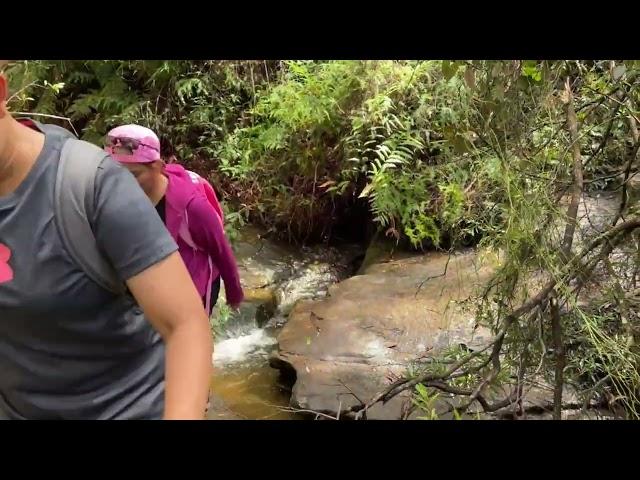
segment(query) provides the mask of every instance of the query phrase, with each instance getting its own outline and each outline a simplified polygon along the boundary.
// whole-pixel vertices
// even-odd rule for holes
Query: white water
[[[329,286],[339,281],[341,270],[345,270],[348,262],[335,250],[323,249],[318,252],[308,251],[304,259],[297,259],[292,256],[279,260],[278,268],[283,271],[277,271],[275,260],[270,259],[258,261],[251,257],[242,259],[239,263],[241,270],[251,280],[259,279],[258,283],[274,284],[277,309],[275,314],[268,323],[268,329],[258,328],[255,320],[256,310],[249,308],[229,320],[221,334],[222,338],[215,345],[212,359],[215,366],[236,368],[243,364],[253,364],[255,359],[266,359],[277,343],[273,330],[283,325],[296,302],[305,299],[314,299],[324,297],[327,293]],[[278,279],[286,271],[286,277]]]
[[[267,356],[270,347],[276,344],[276,339],[266,333],[265,330],[256,328],[247,334],[236,337],[223,340],[215,345],[212,359],[215,365],[228,365],[244,361],[246,361],[248,357]]]

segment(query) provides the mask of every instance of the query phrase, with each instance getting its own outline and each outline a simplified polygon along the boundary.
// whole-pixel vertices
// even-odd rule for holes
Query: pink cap
[[[160,142],[156,134],[151,130],[145,127],[138,125],[133,124],[116,127],[107,133],[107,139],[128,139],[135,140],[139,142],[138,146],[131,155],[118,153],[114,153],[113,148],[107,143],[105,149],[113,158],[122,163],[149,163],[160,159]]]

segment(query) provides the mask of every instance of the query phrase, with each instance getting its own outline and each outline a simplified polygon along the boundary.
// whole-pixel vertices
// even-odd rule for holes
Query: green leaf
[[[536,82],[538,82],[542,80],[542,73],[535,64],[535,61],[533,65],[525,65],[522,71],[524,76]]]
[[[422,396],[428,396],[428,392],[426,387],[422,384],[420,383],[416,385],[416,391]]]
[[[456,64],[456,62],[452,61],[451,61],[446,60],[442,61],[442,71],[443,75],[447,81],[448,80],[451,79],[457,72],[458,68]]]

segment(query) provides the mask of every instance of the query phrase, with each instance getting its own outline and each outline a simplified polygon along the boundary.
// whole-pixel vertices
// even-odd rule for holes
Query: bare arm
[[[166,343],[165,404],[164,419],[203,419],[206,407],[212,370],[211,358],[212,352],[212,341],[207,317],[198,294],[179,254],[176,251],[163,260],[131,278],[127,282],[128,287],[149,320],[161,335]]]
[[[196,289],[177,250],[177,246],[151,203],[143,192],[130,172],[108,158],[103,161],[96,177],[95,214],[93,224],[96,241],[128,287],[149,320],[163,338],[166,346],[165,381],[165,406],[164,419],[203,419],[210,379],[212,342],[207,317]]]

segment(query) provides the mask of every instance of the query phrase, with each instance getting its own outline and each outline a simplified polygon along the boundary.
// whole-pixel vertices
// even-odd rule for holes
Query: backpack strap
[[[87,142],[70,138],[64,142],[59,162],[54,192],[54,206],[55,220],[64,245],[73,260],[94,282],[112,293],[120,295],[126,293],[126,287],[98,247],[89,219],[94,218],[95,202],[95,179],[99,166],[107,154],[97,147]]]

